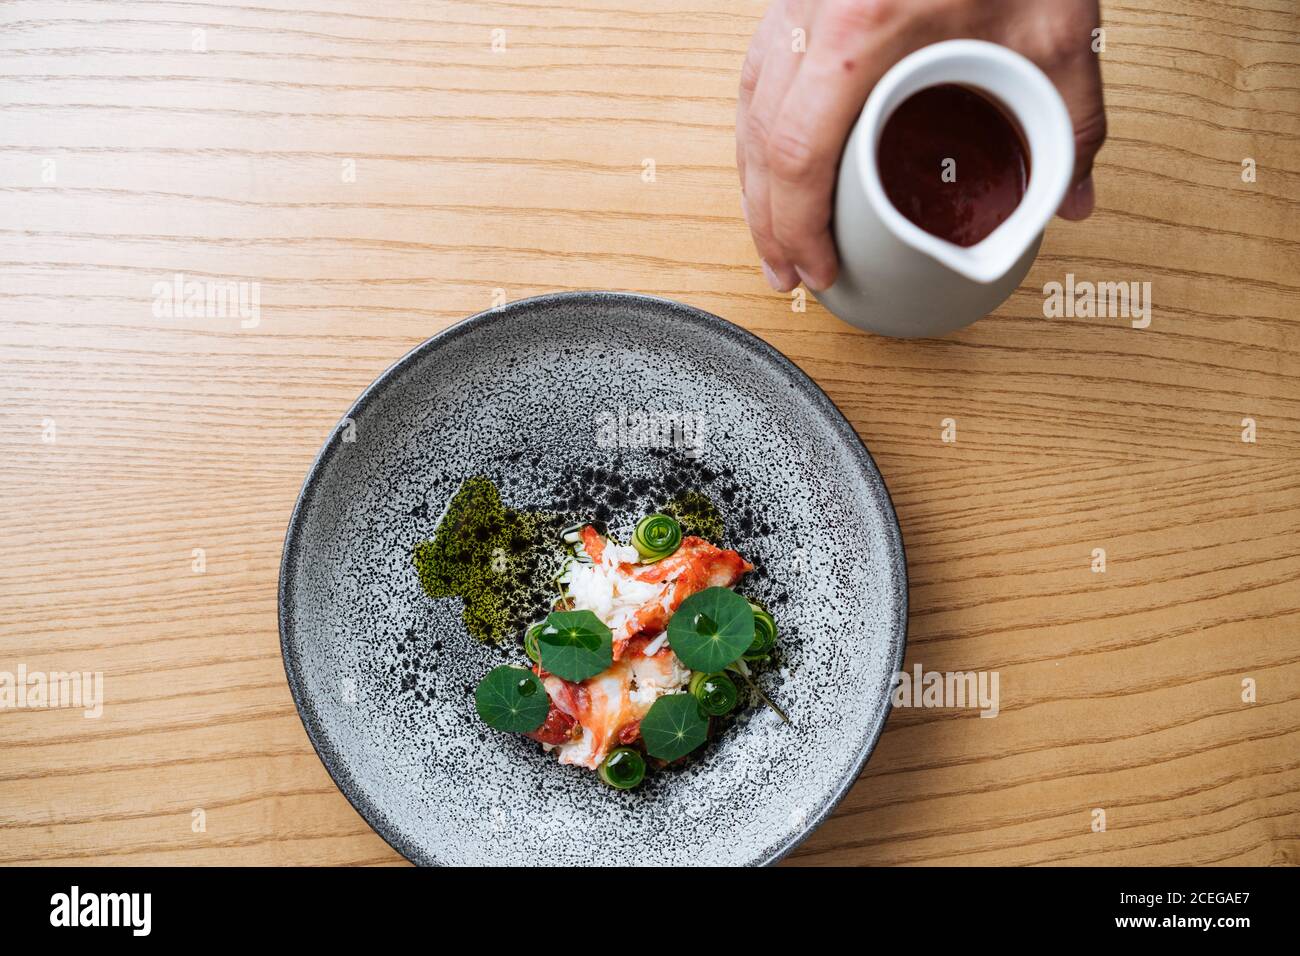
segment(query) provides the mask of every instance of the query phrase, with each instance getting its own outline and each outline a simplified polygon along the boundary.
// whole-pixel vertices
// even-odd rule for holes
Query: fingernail
[[[766,280],[775,291],[783,291],[781,282],[776,274],[766,262],[761,260],[761,265],[763,274]]]
[[[797,264],[794,268],[796,273],[806,288],[812,291],[821,291],[824,287],[824,283],[815,282],[807,276]]]
[[[1083,218],[1091,214],[1095,205],[1095,189],[1093,179],[1091,174],[1075,186],[1072,198],[1076,214]]]

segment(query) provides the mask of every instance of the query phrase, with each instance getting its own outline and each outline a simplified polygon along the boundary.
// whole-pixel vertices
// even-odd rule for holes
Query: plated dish
[[[612,293],[576,293],[521,301],[467,320],[426,342],[381,376],[347,413],[310,471],[288,529],[281,573],[280,622],[286,673],[309,737],[341,790],[379,833],[412,861],[430,864],[760,864],[780,859],[829,813],[855,780],[883,726],[906,639],[906,574],[898,528],[882,481],[861,441],[819,388],[767,344],[714,316],[664,300]],[[515,731],[485,722],[477,690],[502,666],[535,678],[533,715]],[[678,755],[650,744],[646,719],[660,701],[695,708],[672,733],[690,747]],[[637,526],[658,514],[676,520],[683,540],[655,560],[635,548]],[[553,615],[586,612],[608,631],[609,661],[580,679],[552,654],[568,640],[573,658],[606,651],[604,631]],[[690,640],[674,642],[674,622],[700,638],[716,633],[724,653],[691,666]],[[620,747],[636,752],[645,765],[637,786],[635,759],[600,770]],[[762,614],[770,615],[775,638],[764,656],[755,644]],[[723,623],[727,608],[687,606],[694,599],[727,602],[740,627]],[[439,540],[474,558],[452,562]]]

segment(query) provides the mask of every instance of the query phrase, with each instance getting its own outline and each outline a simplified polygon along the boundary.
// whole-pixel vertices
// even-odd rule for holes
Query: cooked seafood
[[[564,589],[554,612],[528,630],[524,646],[534,665],[531,669],[499,667],[481,683],[475,700],[484,719],[501,729],[518,730],[557,754],[560,763],[596,770],[611,785],[625,789],[640,782],[646,764],[640,750],[661,761],[673,760],[704,742],[711,717],[731,711],[739,697],[731,673],[749,681],[747,663],[767,658],[776,632],[770,614],[730,591],[754,566],[735,551],[719,547],[697,536],[684,536],[674,519],[655,514],[639,523],[632,545],[622,545],[588,525],[567,529],[564,540],[574,553],[560,579]],[[688,601],[696,602],[685,625],[672,622]]]

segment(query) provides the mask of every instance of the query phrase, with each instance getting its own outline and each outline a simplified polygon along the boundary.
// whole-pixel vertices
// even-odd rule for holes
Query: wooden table
[[[908,548],[912,607],[908,669],[998,671],[1002,713],[983,720],[972,710],[896,710],[863,778],[837,813],[791,857],[798,864],[1295,863],[1300,855],[1300,123],[1300,15],[1288,1],[1108,4],[1104,68],[1112,131],[1097,173],[1099,213],[1084,225],[1053,224],[1030,278],[999,313],[945,340],[898,342],[863,334],[766,288],[739,213],[731,128],[738,68],[762,3],[720,0],[576,3],[137,2],[19,0],[0,5],[0,501],[0,670],[103,672],[106,703],[98,721],[69,708],[0,710],[0,861],[12,863],[400,863],[337,791],[310,747],[286,687],[276,635],[276,581],[284,525],[314,453],[361,388],[416,342],[503,297],[603,286],[677,298],[741,323],[786,353],[825,388],[869,444],[893,493]],[[1155,315],[1146,330],[1121,319],[1044,319],[1043,286],[1069,273],[1081,279],[1151,282]],[[156,310],[177,273],[192,281],[260,283],[260,321]],[[940,440],[945,418],[956,419],[957,442]],[[1242,182],[1243,159],[1256,160],[1257,181]]]

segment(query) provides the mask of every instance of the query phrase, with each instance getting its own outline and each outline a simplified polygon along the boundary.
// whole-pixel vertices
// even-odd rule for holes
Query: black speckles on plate
[[[617,293],[574,293],[523,300],[471,318],[422,344],[379,378],[347,413],[355,428],[335,431],[307,477],[286,538],[280,585],[281,640],[288,679],[308,734],[341,790],[382,836],[415,862],[454,864],[744,864],[777,860],[826,816],[855,780],[886,719],[890,679],[901,663],[906,631],[906,576],[899,531],[882,480],[853,430],[814,383],[765,343],[716,317],[673,302]],[[490,477],[508,508],[576,514],[627,535],[640,516],[694,491],[707,495],[720,508],[722,540],[757,564],[742,590],[769,606],[781,632],[777,659],[758,679],[792,718],[788,727],[766,708],[751,708],[682,765],[654,771],[637,791],[613,791],[588,771],[560,766],[528,739],[487,730],[475,715],[472,694],[477,679],[502,660],[522,660],[516,641],[488,645],[468,635],[459,598],[430,599],[422,590],[411,558],[466,478]],[[633,424],[670,423],[649,443]]]

